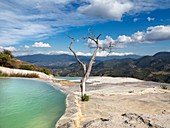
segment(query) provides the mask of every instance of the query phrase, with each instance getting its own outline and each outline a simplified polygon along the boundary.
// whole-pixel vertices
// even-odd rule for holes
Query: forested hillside
[[[110,76],[117,77],[132,77],[144,80],[148,80],[162,82],[170,83],[170,52],[160,52],[152,56],[148,56],[140,57],[136,55],[126,56],[120,56],[96,57],[95,62],[93,66],[91,75],[97,76],[100,75]],[[68,55],[62,54],[64,55],[43,55],[40,54],[36,55],[32,55],[16,57],[18,58],[25,61],[45,67],[50,69],[52,73],[62,76],[82,76],[82,71],[81,66],[77,63],[75,58],[73,57],[75,56]],[[90,57],[86,56],[80,56],[79,59],[86,63],[90,60]]]
[[[91,75],[97,76],[100,75],[110,76],[117,77],[131,77],[138,78],[144,80],[149,80],[153,81],[170,83],[170,52],[161,52],[151,56],[147,56],[137,59],[125,58],[127,59],[113,59],[100,62],[94,64]],[[82,71],[80,65],[77,63],[73,64],[69,65],[71,66],[65,67],[58,67],[56,70],[59,75],[66,76],[80,76],[82,75]]]
[[[6,50],[5,50],[1,52],[0,53],[0,66],[11,68],[20,69],[28,70],[37,71],[43,72],[47,74],[50,74],[50,71],[48,69],[40,67],[30,63],[19,60],[13,57],[12,53],[10,51]]]

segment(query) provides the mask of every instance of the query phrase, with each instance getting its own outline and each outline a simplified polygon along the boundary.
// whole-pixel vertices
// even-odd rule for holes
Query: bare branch
[[[66,33],[67,37],[69,37],[72,41],[71,40],[69,48],[70,50],[74,55],[79,64],[82,66],[82,67],[85,75],[86,71],[86,64],[85,64],[81,61],[80,60],[77,55],[72,48],[72,45],[75,40],[73,39],[75,38],[73,38],[67,34]]]
[[[67,34],[65,35],[70,38],[72,41],[73,42],[74,42],[74,38]]]
[[[93,40],[98,46],[98,40],[101,35],[100,33],[95,40],[93,37],[89,37],[89,39]]]
[[[97,42],[93,37],[89,37],[89,39],[93,40],[96,44]]]
[[[91,71],[92,67],[93,64],[97,53],[100,48],[98,44],[98,39],[101,35],[100,33],[99,35],[96,39],[96,41],[94,38],[88,37],[97,43],[95,44],[97,45],[95,50],[93,54],[89,63],[88,70],[87,68],[86,78],[88,79],[89,76]]]
[[[98,40],[101,35],[100,33],[96,39]]]
[[[93,64],[97,53],[99,49],[99,47],[96,47],[96,50],[95,50],[89,63],[88,69],[86,75],[87,80],[89,76],[91,71],[92,67]]]
[[[112,51],[112,42],[110,42],[109,45],[109,55]]]

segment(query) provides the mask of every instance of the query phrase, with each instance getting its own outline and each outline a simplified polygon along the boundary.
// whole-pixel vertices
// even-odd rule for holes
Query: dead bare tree
[[[78,62],[81,66],[83,70],[83,74],[80,85],[81,91],[81,96],[84,96],[85,94],[85,90],[86,82],[90,75],[92,68],[92,66],[94,62],[96,55],[99,50],[99,49],[103,49],[103,48],[99,46],[99,38],[101,35],[100,33],[96,38],[93,36],[88,37],[88,39],[94,42],[95,43],[95,47],[94,47],[95,49],[93,53],[89,63],[88,66],[80,60],[75,52],[72,48],[72,45],[74,41],[75,43],[75,39],[70,36],[67,34],[67,35],[71,40],[71,42],[69,48],[70,50],[74,55]],[[111,42],[110,45],[107,47],[109,49],[110,47],[109,46],[111,46]]]

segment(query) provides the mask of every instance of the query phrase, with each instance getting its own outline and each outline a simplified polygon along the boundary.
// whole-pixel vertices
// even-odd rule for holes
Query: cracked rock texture
[[[126,78],[94,77],[89,79],[89,82],[86,87],[87,92],[86,93],[90,96],[90,100],[87,102],[81,102],[79,97],[80,92],[78,91],[79,87],[77,84],[70,86],[65,86],[64,88],[76,94],[76,100],[68,99],[73,106],[73,108],[67,107],[65,115],[67,116],[67,120],[61,121],[62,123],[61,128],[67,128],[71,127],[80,128],[170,128],[170,84],[152,82],[148,81],[143,81],[131,78]],[[169,88],[166,90],[161,88],[160,85],[165,85]],[[74,103],[78,109],[74,109]],[[72,112],[68,115],[67,112]]]

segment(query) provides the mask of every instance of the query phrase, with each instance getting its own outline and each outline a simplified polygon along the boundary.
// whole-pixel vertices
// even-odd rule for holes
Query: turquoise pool
[[[54,78],[61,80],[59,79],[64,80],[76,81],[74,80],[79,81],[81,80],[81,77],[63,77],[57,76]]]
[[[55,89],[51,86],[44,82],[33,80],[24,79],[6,78],[0,78],[0,128],[54,128],[56,121],[64,114],[65,108],[65,101],[66,95]]]

